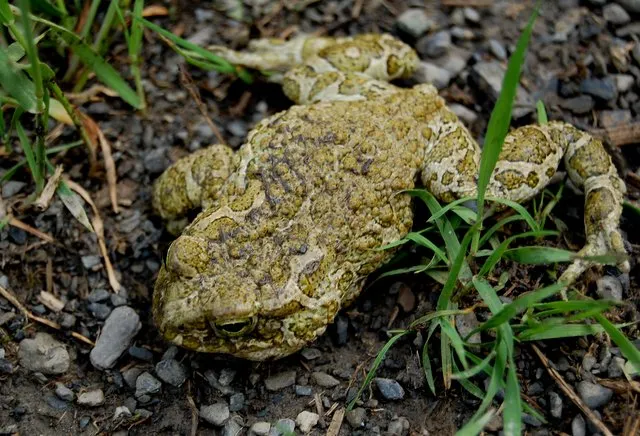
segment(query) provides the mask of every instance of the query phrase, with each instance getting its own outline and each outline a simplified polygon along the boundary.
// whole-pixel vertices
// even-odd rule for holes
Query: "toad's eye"
[[[257,321],[257,317],[252,317],[250,318],[240,319],[217,322],[213,322],[212,325],[214,332],[220,337],[237,337],[251,332],[255,328]]]

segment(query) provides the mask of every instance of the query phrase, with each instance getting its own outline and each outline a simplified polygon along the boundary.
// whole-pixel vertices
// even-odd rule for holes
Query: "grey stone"
[[[1,357],[0,360],[0,374],[11,374],[13,371],[13,367],[12,363],[3,357]]]
[[[9,180],[2,185],[2,191],[1,191],[3,199],[8,199],[12,197],[21,191],[27,184],[24,182],[19,181]]]
[[[19,346],[18,355],[21,366],[31,371],[51,375],[62,374],[68,371],[70,363],[70,358],[65,346],[50,335],[43,332],[38,332],[33,339],[23,339]]]
[[[95,389],[90,391],[84,392],[79,394],[77,398],[77,404],[90,407],[96,407],[101,405],[104,403],[105,399],[102,389]]]
[[[226,125],[227,130],[233,135],[237,137],[240,137],[244,139],[248,132],[248,126],[246,122],[241,120],[233,120]]]
[[[117,406],[114,412],[113,420],[115,421],[123,419],[127,419],[131,417],[133,415],[132,414],[129,408],[125,406]]]
[[[239,419],[231,418],[226,421],[223,428],[222,433],[223,436],[241,436],[243,427]]]
[[[164,382],[176,387],[180,386],[187,380],[187,374],[183,365],[175,359],[166,359],[168,360],[163,360],[157,363],[155,367],[155,371],[158,377]]]
[[[430,83],[438,89],[442,89],[448,86],[451,79],[451,73],[447,70],[432,63],[421,61],[414,75],[415,80],[420,83]]]
[[[402,436],[406,434],[410,427],[410,424],[407,418],[403,417],[399,417],[399,418],[392,420],[388,425],[386,434],[390,436]]]
[[[400,384],[396,380],[385,378],[374,378],[373,381],[378,390],[384,399],[391,400],[399,400],[403,399],[405,394],[404,390]]]
[[[633,13],[640,13],[640,1],[638,0],[616,0],[616,4],[617,3],[623,7],[626,11]]]
[[[91,291],[87,298],[87,300],[93,303],[97,303],[102,302],[108,300],[111,294],[111,293],[106,290],[107,289],[100,288],[99,289],[95,289]]]
[[[101,257],[97,255],[86,255],[81,257],[81,261],[84,267],[89,270],[101,264]]]
[[[454,103],[449,105],[449,107],[464,123],[468,125],[475,122],[478,117],[477,113],[458,103]]]
[[[307,360],[314,360],[318,358],[322,355],[321,351],[315,348],[306,348],[302,350],[300,354]]]
[[[452,37],[458,40],[464,40],[462,41],[474,39],[475,35],[474,32],[470,29],[458,26],[455,26],[450,29],[450,33]]]
[[[473,312],[470,312],[463,315],[456,315],[455,320],[456,328],[463,339],[476,328],[480,326],[480,323]],[[467,339],[468,343],[475,344],[481,343],[481,338],[480,333],[476,333]]]
[[[522,413],[522,422],[530,426],[537,427],[538,427],[542,426],[542,422],[537,418],[533,416],[526,413]]]
[[[47,394],[46,396],[45,394],[45,400],[48,406],[55,410],[67,410],[69,407],[69,403],[66,401],[64,401],[54,395]]]
[[[63,384],[58,382],[56,385],[55,392],[56,396],[62,400],[71,402],[75,399],[75,395],[74,392]]]
[[[229,386],[233,381],[235,377],[236,373],[236,371],[232,369],[228,368],[225,368],[221,370],[220,375],[218,379],[219,383],[223,386]]]
[[[96,319],[103,320],[107,319],[111,312],[111,308],[105,304],[97,303],[89,303],[87,306],[88,309]]]
[[[136,380],[136,390],[135,395],[137,399],[145,395],[151,395],[157,393],[161,390],[162,385],[160,381],[151,374],[146,371],[140,374]]]
[[[580,92],[584,93],[605,101],[614,100],[617,96],[617,89],[611,77],[600,79],[594,78],[584,79],[580,84]]]
[[[576,114],[585,114],[590,112],[594,107],[595,103],[592,97],[588,95],[583,95],[576,97],[563,100],[558,103],[562,108],[567,109]]]
[[[279,419],[276,423],[271,429],[269,436],[276,436],[289,435],[293,433],[295,429],[296,424],[294,420],[287,418],[283,419]]]
[[[591,371],[596,363],[597,363],[597,359],[593,355],[589,354],[587,354],[583,357],[582,362],[582,366],[585,371]]]
[[[144,157],[143,162],[145,168],[148,172],[152,174],[156,174],[162,172],[167,167],[166,148],[156,148],[146,152]]]
[[[96,346],[91,350],[90,359],[94,367],[103,370],[113,367],[117,360],[129,346],[132,340],[141,328],[141,323],[138,315],[135,310],[128,306],[120,306],[113,310],[105,322],[100,335],[96,342]]]
[[[506,50],[502,44],[500,42],[495,39],[490,39],[488,42],[490,51],[497,59],[502,60],[506,60],[507,58],[507,54]]]
[[[278,391],[290,386],[292,386],[295,382],[296,377],[296,373],[293,369],[292,371],[285,371],[265,379],[264,383],[267,390],[272,391]]]
[[[133,346],[129,347],[128,352],[129,355],[134,358],[142,361],[151,363],[154,359],[153,352],[146,348],[137,346]]]
[[[624,8],[614,2],[605,6],[602,11],[602,15],[606,21],[615,25],[622,25],[628,23],[631,19],[629,14],[625,10]]]
[[[366,418],[366,411],[363,407],[358,407],[347,412],[345,416],[350,425],[355,429],[359,428],[364,427],[364,422]]]
[[[421,38],[416,44],[416,50],[423,56],[434,58],[439,57],[445,54],[451,46],[451,35],[448,31],[444,30],[429,36]]]
[[[125,370],[122,374],[123,378],[126,384],[131,388],[135,388],[137,378],[143,371],[143,369],[139,367],[132,367]]]
[[[120,294],[111,294],[110,297],[111,304],[115,307],[123,306],[127,304],[128,301],[126,297]]]
[[[295,388],[295,394],[299,396],[311,396],[313,393],[311,386],[306,386],[296,385]]]
[[[555,418],[561,418],[562,414],[563,405],[563,401],[561,396],[555,392],[549,392],[549,407],[551,415]]]
[[[481,18],[480,13],[475,9],[470,7],[466,7],[463,9],[463,13],[466,20],[473,23],[479,23]]]
[[[241,410],[244,406],[245,402],[245,396],[243,393],[239,392],[231,395],[229,399],[229,408],[231,412],[237,412]]]
[[[317,385],[323,387],[334,387],[340,384],[340,381],[330,375],[323,372],[313,372],[311,375],[312,378]]]
[[[428,31],[434,24],[427,14],[424,9],[415,8],[411,8],[402,13],[397,19],[396,24],[400,30],[415,38],[417,38]]]
[[[223,425],[229,419],[230,413],[229,409],[226,403],[214,403],[216,404],[205,406],[200,407],[200,417],[207,422],[215,426],[219,427]]]
[[[268,436],[270,432],[271,426],[272,425],[268,422],[256,422],[250,427],[249,431],[249,435],[262,436]]]
[[[178,354],[178,349],[177,347],[172,345],[163,353],[161,360],[176,359]]]
[[[60,315],[60,319],[59,321],[61,326],[66,329],[70,329],[74,327],[76,323],[77,320],[75,316],[71,314],[67,313],[63,313]]]
[[[597,287],[596,292],[598,296],[602,299],[609,299],[617,301],[622,301],[623,296],[623,292],[622,285],[620,282],[620,280],[615,277],[611,276],[603,276],[597,280]]]
[[[631,111],[622,109],[616,110],[605,110],[600,113],[600,125],[604,128],[612,128],[630,123],[632,118]]]
[[[528,395],[535,396],[540,395],[543,391],[544,393],[544,388],[540,382],[534,382],[529,385],[527,391]]]
[[[630,90],[635,83],[635,77],[629,74],[614,74],[614,79],[618,92],[624,93]]]
[[[604,406],[610,401],[613,395],[613,391],[598,384],[587,381],[580,381],[577,386],[577,393],[587,406],[594,409]]]
[[[619,378],[624,374],[623,369],[626,363],[625,359],[618,356],[614,356],[608,368],[608,378]]]
[[[305,410],[299,413],[296,418],[296,423],[298,427],[302,432],[307,433],[318,423],[319,419],[319,415],[315,413],[311,412]]]
[[[498,61],[490,61],[486,62],[480,62],[474,65],[471,70],[471,76],[483,91],[487,93],[492,100],[497,100],[501,90],[503,81],[505,74],[505,70]],[[522,86],[518,85],[514,104],[513,117],[517,119],[533,112],[534,108],[534,103],[532,98]]]

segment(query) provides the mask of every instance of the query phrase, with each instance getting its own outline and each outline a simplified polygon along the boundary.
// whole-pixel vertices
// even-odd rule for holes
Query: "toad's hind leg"
[[[186,224],[186,214],[191,210],[207,206],[217,199],[222,185],[229,177],[233,168],[233,151],[226,145],[216,144],[204,149],[199,150],[179,160],[169,167],[156,181],[153,186],[152,201],[153,207],[157,214],[169,222],[168,228],[173,233],[181,231]]]
[[[542,126],[527,126],[516,129],[508,134],[488,188],[488,195],[520,202],[528,200],[543,190],[555,172],[560,160],[564,156],[565,166],[573,183],[585,192],[584,220],[585,224],[586,244],[579,252],[581,259],[575,260],[561,276],[559,280],[571,285],[581,274],[595,262],[583,258],[611,254],[624,258],[626,254],[619,228],[625,186],[600,141],[568,124],[560,122],[552,122]],[[621,260],[618,266],[622,271],[629,271],[629,261]]]

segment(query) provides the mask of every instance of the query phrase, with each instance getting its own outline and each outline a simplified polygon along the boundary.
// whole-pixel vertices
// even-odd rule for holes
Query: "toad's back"
[[[264,121],[255,128],[236,157],[236,169],[223,189],[218,207],[210,207],[198,216],[171,248],[167,261],[167,271],[162,272],[159,279],[167,288],[161,297],[174,310],[163,309],[166,325],[175,325],[178,316],[183,319],[186,332],[206,331],[208,320],[231,321],[259,316],[253,337],[266,343],[307,340],[313,337],[330,322],[338,307],[360,290],[363,279],[391,256],[391,252],[374,249],[405,236],[413,223],[409,196],[396,194],[402,190],[411,188],[424,158],[424,149],[430,135],[427,125],[443,108],[442,102],[431,87],[398,92],[371,100],[323,103],[309,106],[295,106]],[[198,349],[226,347],[229,340],[197,339],[198,334],[191,340],[199,340]]]

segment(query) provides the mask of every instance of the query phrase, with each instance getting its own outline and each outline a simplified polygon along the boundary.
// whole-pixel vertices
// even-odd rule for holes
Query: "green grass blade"
[[[427,221],[427,223],[431,223],[435,221],[443,216],[448,212],[454,208],[466,202],[475,200],[475,197],[465,197],[453,201],[447,204],[440,209],[437,213],[433,214]]]
[[[462,379],[466,379],[471,378],[477,375],[481,372],[483,372],[489,367],[491,362],[496,355],[495,349],[488,354],[486,358],[482,360],[479,364],[475,365],[467,370],[454,372],[452,375],[452,379],[456,379],[457,380]]]
[[[515,363],[512,352],[509,352],[508,363],[505,392],[503,419],[503,431],[506,436],[517,436],[521,434],[522,426],[522,408],[520,390]],[[510,330],[510,326],[506,325],[502,327]]]
[[[456,432],[455,436],[475,436],[481,433],[484,428],[491,420],[495,414],[495,409],[490,409],[477,419],[469,422]]]
[[[540,265],[541,264],[549,264],[563,262],[570,262],[576,259],[576,253],[566,250],[553,247],[537,246],[528,246],[509,249],[504,252],[503,257],[524,264]]]
[[[640,350],[633,344],[629,340],[622,332],[605,317],[601,314],[596,314],[594,317],[607,333],[618,347],[619,347],[623,354],[635,368],[635,372],[640,372]]]
[[[494,328],[507,323],[519,313],[530,307],[537,302],[545,299],[560,292],[564,287],[564,283],[556,283],[533,292],[522,295],[511,303],[503,306],[488,320],[480,326],[472,331],[470,335],[475,333],[484,331],[488,329]],[[495,293],[488,283],[483,279],[477,278],[473,282],[482,297],[490,288],[490,292],[495,295]],[[493,313],[495,311],[490,307]]]
[[[484,207],[484,197],[491,175],[496,164],[511,122],[511,114],[520,76],[521,68],[524,63],[526,51],[536,18],[537,18],[540,1],[535,7],[527,25],[524,29],[519,38],[514,52],[510,58],[504,78],[500,94],[490,117],[485,138],[485,142],[482,152],[478,180],[478,210],[482,211]]]
[[[19,69],[18,65],[12,61],[6,48],[0,46],[0,84],[3,90],[17,101],[21,108],[29,112],[35,111],[37,106],[37,101],[34,84],[23,71]]]
[[[405,238],[421,246],[429,249],[439,258],[446,264],[450,263],[449,262],[445,252],[442,250],[432,242],[423,236],[415,232],[411,232],[405,236]]]
[[[434,378],[429,357],[428,347],[429,345],[429,337],[425,342],[423,346],[421,360],[423,369],[428,386],[433,395],[436,395],[436,391]]]
[[[8,0],[0,0],[0,24],[8,25],[14,23],[15,19],[10,7]]]
[[[46,0],[31,0],[32,2],[33,10],[55,18],[62,18],[66,16],[66,12],[59,9],[54,6]]]
[[[517,335],[518,341],[531,341],[544,340],[564,338],[593,335],[603,332],[605,330],[602,326],[594,324],[557,324],[550,326],[545,325],[524,330]]]
[[[371,368],[368,372],[363,382],[356,395],[352,400],[347,407],[347,411],[350,411],[356,403],[366,388],[374,377],[388,350],[402,337],[411,332],[410,330],[406,330],[391,337],[378,353]]]
[[[29,140],[26,135],[21,123],[18,120],[15,124],[16,131],[18,135],[27,163],[32,174],[33,179],[37,183],[42,180],[44,176],[39,173],[39,168],[37,164],[34,152],[31,144]]]
[[[524,220],[524,218],[520,215],[513,215],[502,219],[494,224],[494,225],[484,232],[479,241],[479,248],[485,245],[494,234],[508,224],[514,222]]]
[[[95,73],[99,80],[112,89],[126,102],[137,109],[141,107],[141,102],[136,93],[124,80],[114,68],[110,65],[88,45],[76,37],[72,37],[68,34],[60,32],[55,32],[59,40],[69,45],[73,53],[89,68]]]
[[[511,200],[503,198],[491,197],[487,197],[487,200],[501,204],[507,206],[512,209],[516,211],[520,215],[521,215],[533,232],[541,230],[540,226],[533,216],[529,213],[525,207],[521,204]]]
[[[546,111],[544,104],[544,102],[540,100],[537,100],[536,104],[538,123],[541,125],[548,124],[548,119]]]

